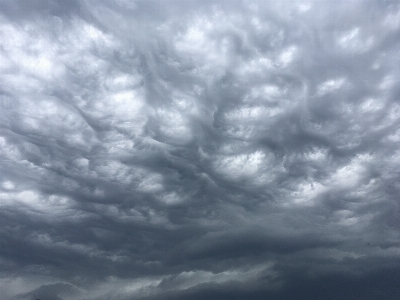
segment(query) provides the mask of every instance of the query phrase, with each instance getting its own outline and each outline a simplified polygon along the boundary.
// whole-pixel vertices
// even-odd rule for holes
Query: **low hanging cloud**
[[[399,299],[400,217],[399,205],[400,183],[400,6],[394,1],[267,1],[84,1],[2,1],[0,17],[0,291],[4,299],[83,299],[175,299]]]

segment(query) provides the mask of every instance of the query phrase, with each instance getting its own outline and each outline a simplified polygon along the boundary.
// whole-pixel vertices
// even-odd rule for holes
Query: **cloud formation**
[[[395,299],[399,298],[400,226],[399,204],[400,184],[400,5],[390,1],[281,1],[277,3],[257,1],[93,1],[19,1],[2,1],[0,17],[0,157],[0,290],[5,299],[88,299],[92,300],[111,299],[320,299]]]

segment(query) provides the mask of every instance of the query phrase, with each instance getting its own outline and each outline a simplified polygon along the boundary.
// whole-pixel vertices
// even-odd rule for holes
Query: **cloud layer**
[[[0,291],[8,299],[126,299],[317,299],[330,295],[328,299],[395,299],[399,298],[400,226],[399,204],[400,184],[400,6],[394,1],[281,1],[277,3],[258,1],[88,1],[2,1],[0,12],[0,105]]]

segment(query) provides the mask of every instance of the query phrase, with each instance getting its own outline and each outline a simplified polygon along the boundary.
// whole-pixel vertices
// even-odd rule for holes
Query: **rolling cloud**
[[[0,1],[0,291],[5,299],[21,300],[40,299],[118,299],[356,299],[398,299],[400,295],[400,201],[400,5],[395,1],[133,1],[128,0],[42,1]]]

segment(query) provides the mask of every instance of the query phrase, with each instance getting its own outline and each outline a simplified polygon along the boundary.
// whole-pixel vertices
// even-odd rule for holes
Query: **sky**
[[[305,1],[291,0],[275,1],[69,0],[0,0],[0,295],[5,300],[114,300],[252,299],[256,300],[373,299],[400,299],[400,3],[396,1]]]

